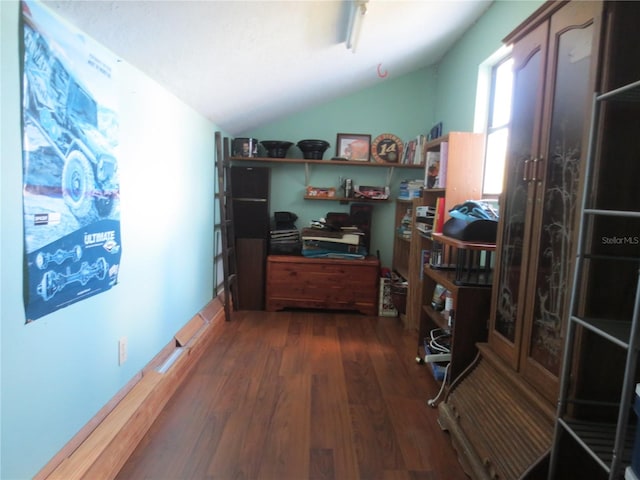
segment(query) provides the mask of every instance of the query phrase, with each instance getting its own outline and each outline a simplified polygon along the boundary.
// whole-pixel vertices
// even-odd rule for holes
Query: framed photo
[[[351,161],[361,161],[368,162],[370,159],[370,155],[371,135],[367,134],[353,134],[337,133],[336,152],[336,156]]]

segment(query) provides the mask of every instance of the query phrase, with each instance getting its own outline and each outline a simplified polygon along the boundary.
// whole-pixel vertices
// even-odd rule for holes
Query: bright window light
[[[493,65],[492,71],[489,98],[489,113],[486,131],[487,137],[486,141],[483,195],[499,195],[502,190],[507,145],[509,134],[509,128],[513,82],[513,60],[510,56]]]

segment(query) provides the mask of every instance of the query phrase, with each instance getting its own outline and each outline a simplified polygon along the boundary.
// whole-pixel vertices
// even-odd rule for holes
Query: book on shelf
[[[425,171],[424,186],[427,188],[439,188],[439,181],[438,181],[440,170],[441,157],[440,152],[436,151],[427,151],[425,159]]]
[[[432,224],[435,216],[436,210],[436,206],[427,205],[425,206],[416,206],[416,222],[428,223]]]
[[[416,145],[414,157],[412,163],[415,165],[420,165],[424,164],[425,154],[426,136],[423,134],[421,134],[416,137]]]
[[[433,231],[433,224],[431,223],[416,222],[416,229],[421,233],[426,236],[432,235]]]
[[[416,140],[411,140],[407,142],[406,142],[404,150],[403,164],[413,164],[416,148]]]
[[[445,197],[438,197],[436,201],[436,210],[434,220],[433,229],[433,233],[442,233],[443,223],[444,225],[445,211]]]
[[[437,188],[445,188],[446,186],[447,165],[448,155],[448,142],[441,142],[440,147],[440,160],[438,180]]]
[[[401,181],[398,195],[398,199],[406,200],[410,200],[414,198],[419,198],[421,194],[423,186],[423,183],[421,179],[415,179],[413,180],[405,180]]]

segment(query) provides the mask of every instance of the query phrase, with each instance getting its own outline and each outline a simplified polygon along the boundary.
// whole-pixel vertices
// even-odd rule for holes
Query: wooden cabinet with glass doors
[[[562,354],[562,332],[570,288],[576,226],[576,208],[578,203],[582,166],[586,154],[596,55],[599,24],[594,21],[601,7],[597,2],[573,2],[556,12],[550,20],[518,39],[514,46],[515,90],[504,195],[501,202],[502,217],[497,275],[492,303],[493,307],[489,341],[490,347],[514,368],[551,403],[557,400],[559,370]],[[547,62],[543,52],[548,52]]]
[[[480,354],[476,361],[452,386],[440,410],[440,423],[452,433],[452,440],[459,448],[462,462],[475,478],[518,478],[544,468],[553,433],[553,421],[563,349],[563,335],[569,297],[576,232],[576,212],[586,151],[591,104],[595,84],[601,23],[602,2],[547,2],[505,40],[513,46],[514,76],[513,99],[503,192],[500,199],[500,215],[488,342],[479,346]],[[489,380],[493,383],[491,389],[477,390]]]

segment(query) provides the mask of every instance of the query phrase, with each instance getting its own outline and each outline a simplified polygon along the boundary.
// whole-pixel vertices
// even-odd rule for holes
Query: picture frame
[[[339,133],[337,135],[336,148],[336,157],[350,161],[357,161],[366,162],[370,161],[371,147],[371,134],[361,134]]]

